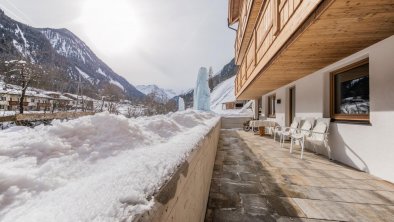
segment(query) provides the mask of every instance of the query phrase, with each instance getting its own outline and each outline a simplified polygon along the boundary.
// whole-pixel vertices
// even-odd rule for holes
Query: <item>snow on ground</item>
[[[217,85],[211,93],[211,110],[216,113],[221,115],[228,116],[253,116],[253,114],[250,108],[251,106],[251,102],[246,103],[242,109],[225,110],[224,111],[222,107],[223,103],[236,101],[235,92],[235,87],[234,83],[235,79],[235,75],[234,77],[228,79]]]
[[[0,132],[0,220],[4,222],[31,221],[58,221],[118,221],[124,219],[131,219],[130,215],[149,209],[155,201],[149,198],[174,171],[178,165],[184,161],[188,154],[198,142],[218,121],[219,117],[211,113],[188,110],[171,114],[151,117],[142,117],[131,119],[106,113],[102,113],[73,120],[66,122],[54,121],[52,126],[39,126],[35,128],[21,127],[17,126]]]
[[[96,71],[96,72],[106,77],[107,77],[106,73],[100,68]]]
[[[118,87],[124,91],[124,87],[117,81],[116,81],[111,78],[110,79],[110,84],[112,84]]]

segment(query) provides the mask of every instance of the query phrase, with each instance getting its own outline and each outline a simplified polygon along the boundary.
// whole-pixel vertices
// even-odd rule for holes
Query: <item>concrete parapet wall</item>
[[[64,119],[73,119],[89,115],[93,115],[96,113],[92,112],[57,112],[55,113],[44,113],[24,114],[16,114],[16,115],[0,117],[0,122],[7,122],[26,121],[39,121],[43,120]]]
[[[199,222],[204,221],[212,175],[221,126],[220,120],[217,125],[208,133],[194,149],[187,159],[177,170],[171,178],[159,191],[154,197],[156,201],[152,209],[136,217],[134,221],[148,221],[159,222],[176,221]]]
[[[243,128],[243,123],[251,119],[251,117],[222,117],[222,128],[224,129],[228,129]]]

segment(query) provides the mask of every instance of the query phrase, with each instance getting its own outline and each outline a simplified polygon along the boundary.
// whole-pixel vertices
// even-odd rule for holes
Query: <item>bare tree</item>
[[[24,104],[25,94],[27,89],[32,82],[38,79],[38,76],[42,75],[43,72],[41,68],[36,65],[27,62],[23,60],[12,60],[10,61],[6,61],[5,64],[6,69],[5,73],[8,78],[15,84],[21,86],[21,95],[19,101],[19,111],[22,115],[24,111]]]
[[[118,87],[111,84],[107,84],[101,92],[100,95],[102,99],[101,107],[101,111],[103,111],[104,104],[106,107],[108,112],[112,113],[118,114],[118,109],[120,100],[124,98],[122,90]]]

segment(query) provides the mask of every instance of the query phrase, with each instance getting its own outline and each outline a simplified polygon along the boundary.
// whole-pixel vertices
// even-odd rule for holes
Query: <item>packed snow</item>
[[[219,117],[211,113],[188,110],[159,116],[131,119],[106,113],[102,113],[65,122],[54,121],[52,126],[39,126],[35,128],[19,127],[13,127],[0,133],[0,212],[0,220],[4,222],[33,221],[45,222],[50,221],[113,221],[130,220],[134,215],[150,208],[155,201],[152,196],[184,160],[196,145],[212,128],[219,121]]]
[[[210,111],[210,91],[208,83],[208,72],[206,68],[202,66],[199,70],[196,85],[194,92],[193,99],[193,106],[195,110],[197,110]]]

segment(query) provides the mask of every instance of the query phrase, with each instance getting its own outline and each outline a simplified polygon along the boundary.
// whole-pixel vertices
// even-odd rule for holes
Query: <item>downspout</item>
[[[228,21],[228,28],[233,30],[237,32],[237,29],[236,29],[232,27],[231,26],[229,20]]]

